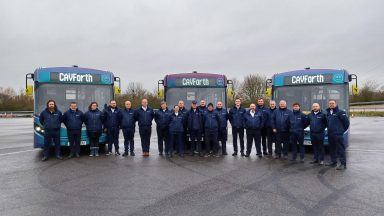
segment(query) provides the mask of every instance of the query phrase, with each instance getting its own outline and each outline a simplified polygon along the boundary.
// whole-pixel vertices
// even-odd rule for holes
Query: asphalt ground
[[[384,118],[352,118],[351,123],[350,147],[348,149],[348,170],[338,171],[333,168],[308,164],[312,157],[311,153],[306,153],[306,162],[293,164],[288,161],[256,157],[254,148],[250,158],[232,157],[232,142],[230,138],[227,147],[229,155],[216,158],[211,157],[205,158],[187,156],[183,158],[175,157],[168,159],[157,155],[157,137],[154,129],[151,140],[151,157],[142,158],[139,135],[135,134],[136,157],[102,156],[96,158],[90,158],[84,154],[78,159],[57,160],[53,158],[41,163],[42,149],[33,149],[32,119],[0,119],[0,215],[7,215],[187,215],[343,215],[384,215],[384,143],[382,138],[384,131]],[[119,148],[123,149],[122,139]]]

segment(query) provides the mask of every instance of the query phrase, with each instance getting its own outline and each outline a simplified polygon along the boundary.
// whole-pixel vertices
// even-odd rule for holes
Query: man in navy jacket
[[[261,134],[262,148],[263,154],[264,156],[268,155],[267,148],[267,125],[269,115],[268,114],[268,110],[264,105],[264,100],[263,98],[259,98],[257,102],[257,110],[262,112],[264,120],[264,124],[261,129]]]
[[[142,99],[141,106],[136,110],[135,115],[138,122],[139,128],[139,132],[141,140],[141,143],[143,151],[143,156],[145,157],[149,156],[150,147],[150,143],[151,131],[152,121],[154,117],[154,112],[152,108],[148,106],[148,102],[147,99]]]
[[[227,128],[227,124],[229,117],[229,115],[226,109],[224,108],[223,107],[223,103],[220,101],[218,101],[217,104],[215,111],[218,113],[220,121],[220,126],[218,136],[218,141],[221,141],[222,149],[222,155],[227,155],[226,147],[226,143],[228,135]]]
[[[292,156],[291,161],[296,161],[297,155],[297,145],[299,145],[300,157],[300,162],[304,162],[304,133],[304,129],[308,126],[308,122],[307,117],[304,113],[301,112],[299,103],[294,103],[292,107],[293,107],[293,113],[291,121],[291,144]]]
[[[336,169],[338,170],[342,170],[346,169],[346,158],[344,140],[344,134],[348,129],[350,124],[349,120],[345,111],[339,109],[335,100],[329,100],[328,105],[330,106],[327,110],[327,119],[328,137],[330,153],[331,158],[331,162],[326,165],[333,166],[337,166],[337,158],[339,158],[340,162]]]
[[[84,116],[83,112],[78,109],[77,107],[77,103],[75,102],[71,102],[69,106],[69,108],[63,115],[63,122],[65,125],[67,130],[67,134],[70,145],[70,153],[69,158],[75,157],[79,157],[80,151],[81,133]]]
[[[185,121],[185,115],[179,111],[179,106],[175,105],[173,111],[173,112],[169,117],[169,143],[166,147],[166,156],[168,157],[172,157],[173,151],[173,146],[177,146],[175,147],[178,148],[178,152],[180,156],[180,157],[184,157],[184,153],[185,145],[183,135],[185,131],[184,130],[186,122]]]
[[[218,113],[214,110],[213,105],[214,104],[210,103],[208,105],[207,111],[204,115],[203,118],[204,126],[205,144],[205,148],[208,153],[206,156],[210,156],[211,155],[218,157],[218,147],[219,149],[218,140],[218,131],[220,127],[220,121]]]
[[[163,155],[164,147],[165,146],[167,145],[169,132],[169,115],[170,117],[172,111],[168,110],[166,102],[162,101],[160,104],[160,108],[155,112],[155,117],[156,127],[158,139],[158,145],[159,155]]]
[[[237,139],[238,136],[240,140],[240,148],[241,156],[245,156],[244,151],[244,115],[246,111],[245,109],[241,107],[241,102],[240,98],[235,100],[235,105],[229,112],[229,120],[232,126],[233,144],[234,152],[231,156],[236,156],[238,152]]]
[[[250,110],[245,113],[244,118],[247,137],[247,148],[246,157],[249,157],[252,149],[252,144],[254,140],[255,144],[256,150],[256,155],[260,158],[262,157],[261,146],[261,131],[265,123],[264,122],[264,114],[262,110],[256,110],[256,106],[255,104],[251,104],[250,106]]]
[[[125,101],[125,107],[121,112],[122,117],[120,126],[122,130],[124,137],[124,152],[123,156],[128,156],[128,152],[129,152],[131,156],[135,156],[134,149],[134,143],[135,125],[136,121],[135,116],[135,110],[133,109],[130,101]]]
[[[62,159],[61,155],[60,136],[60,131],[62,120],[62,114],[58,109],[54,100],[48,100],[46,109],[41,112],[40,115],[39,119],[41,124],[42,124],[44,131],[44,151],[42,161],[46,161],[48,159],[49,155],[49,149],[51,145],[52,140],[55,146],[55,150],[56,158],[61,160]]]
[[[326,114],[321,111],[319,103],[314,103],[312,106],[312,110],[310,114],[308,115],[308,119],[310,127],[310,131],[311,143],[313,148],[314,156],[314,160],[309,163],[314,164],[324,165],[324,143],[325,129],[327,125],[327,123]]]
[[[281,158],[281,154],[283,153],[283,158],[286,159],[288,158],[288,151],[290,140],[290,135],[291,123],[290,121],[292,117],[292,111],[288,109],[287,110],[287,105],[285,100],[281,100],[279,103],[279,108],[275,111],[274,112],[272,118],[272,124],[273,132],[276,133],[276,153],[275,157],[276,159]]]
[[[187,122],[187,126],[191,141],[191,155],[193,156],[196,150],[198,152],[199,156],[202,156],[202,147],[201,143],[203,127],[203,113],[198,110],[197,105],[197,101],[193,100],[191,105],[191,109],[187,112],[186,120]]]
[[[272,122],[272,118],[273,114],[276,109],[276,102],[272,100],[269,103],[269,109],[267,109],[267,113],[268,117],[265,121],[265,124],[267,128],[267,136],[268,152],[268,156],[271,157],[272,157],[273,153],[273,143],[276,143],[276,137],[274,132],[273,134]]]
[[[106,155],[112,155],[112,145],[114,145],[115,149],[115,155],[120,155],[119,150],[119,133],[122,116],[121,115],[121,111],[117,106],[117,104],[115,100],[111,100],[109,105],[105,111],[104,109],[104,116],[105,120],[104,123],[104,127],[107,131],[108,143],[108,151]]]

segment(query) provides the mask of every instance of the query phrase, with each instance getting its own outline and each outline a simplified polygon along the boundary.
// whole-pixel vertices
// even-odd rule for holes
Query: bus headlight
[[[44,132],[44,129],[38,125],[35,125],[35,131],[41,134],[45,133]]]

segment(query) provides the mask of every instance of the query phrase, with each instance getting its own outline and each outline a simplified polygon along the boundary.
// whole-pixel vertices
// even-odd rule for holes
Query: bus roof
[[[227,80],[226,76],[222,74],[204,73],[190,72],[192,73],[187,73],[169,74],[165,76],[164,81],[164,86],[169,87],[226,87],[227,85]]]
[[[79,83],[88,84],[114,84],[114,76],[112,72],[95,69],[75,67],[48,67],[46,68],[39,68],[35,70],[34,75],[34,79],[39,82],[46,83],[76,83],[81,84]]]
[[[279,73],[273,75],[272,82],[274,86],[297,85],[325,84],[338,84],[347,83],[350,81],[348,72],[344,69],[304,69],[302,70],[297,70]]]

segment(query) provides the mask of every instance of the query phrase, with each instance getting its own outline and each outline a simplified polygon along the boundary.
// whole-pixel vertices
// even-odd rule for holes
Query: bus
[[[34,133],[34,148],[43,148],[44,144],[44,130],[39,120],[39,115],[46,107],[46,102],[50,99],[55,100],[60,111],[65,112],[68,108],[70,102],[77,102],[78,109],[84,112],[88,111],[88,106],[92,101],[96,101],[99,105],[100,110],[106,107],[110,100],[114,98],[114,94],[120,93],[120,78],[114,76],[111,72],[93,69],[74,67],[60,67],[38,68],[32,73],[26,74],[26,94],[33,95],[34,101],[34,119],[33,123]],[[67,134],[64,124],[62,124],[60,135],[60,142],[61,146],[69,146]],[[81,136],[81,145],[89,145],[89,141],[87,137],[84,124]],[[106,143],[106,133],[100,137],[100,143]],[[29,85],[30,80],[33,80],[33,85]]]
[[[352,92],[356,95],[358,91],[357,86],[357,76],[354,74],[349,74],[345,69],[314,69],[306,68],[303,70],[297,70],[274,74],[272,79],[267,80],[267,92],[271,97],[278,104],[280,100],[285,100],[287,103],[287,107],[290,108],[295,101],[301,104],[301,111],[307,114],[311,112],[311,107],[313,103],[319,103],[323,112],[328,106],[328,100],[332,99],[336,100],[340,109],[345,111],[349,117],[349,82],[354,80],[355,83],[352,87]],[[311,145],[309,127],[305,129],[304,145]],[[348,147],[348,140],[349,128],[344,135],[344,144]],[[326,132],[324,145],[328,145],[327,130]]]
[[[186,73],[172,74],[166,75],[164,79],[158,81],[158,92],[160,97],[162,96],[163,98],[170,106],[177,105],[179,100],[183,100],[185,102],[185,106],[188,108],[192,101],[197,100],[195,101],[205,100],[207,104],[212,102],[215,106],[218,101],[223,101],[223,107],[227,107],[227,94],[232,95],[232,88],[228,88],[228,93],[227,90],[228,85],[232,85],[232,81],[227,79],[225,75],[218,74],[204,73],[198,73],[195,71],[191,73]],[[163,90],[159,90],[161,85],[163,86]]]

